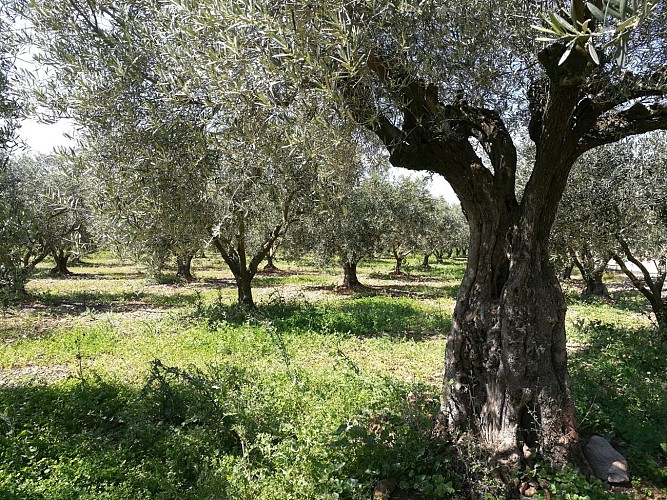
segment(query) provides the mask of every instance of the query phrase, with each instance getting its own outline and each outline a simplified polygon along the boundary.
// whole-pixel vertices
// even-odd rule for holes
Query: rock
[[[629,483],[628,464],[625,458],[608,443],[607,440],[600,436],[592,436],[584,450],[584,453],[596,477],[611,484]]]
[[[382,479],[376,486],[374,490],[373,497],[374,500],[384,500],[389,499],[391,494],[397,487],[397,482],[391,479]]]

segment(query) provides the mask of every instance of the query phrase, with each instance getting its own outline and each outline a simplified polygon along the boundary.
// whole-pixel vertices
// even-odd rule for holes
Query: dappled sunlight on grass
[[[446,339],[465,261],[453,260],[421,270],[417,258],[407,264],[405,276],[389,276],[394,262],[387,258],[362,261],[359,279],[370,288],[362,293],[337,291],[341,271],[279,260],[280,274],[258,274],[252,285],[258,308],[252,313],[236,306],[236,285],[215,254],[194,261],[195,282],[148,280],[139,269],[103,256],[90,256],[72,279],[53,279],[41,272],[29,285],[30,296],[23,305],[2,311],[0,334],[0,498],[335,498],[368,498],[379,479],[394,478],[404,494],[448,498],[460,483],[453,462],[457,451],[430,437],[442,382]],[[569,307],[567,324],[574,395],[584,435],[596,432],[610,435],[630,460],[634,473],[658,486],[664,484],[667,453],[667,354],[641,313],[641,298],[624,288],[614,289],[611,301],[580,298],[577,290],[566,285]]]
[[[667,345],[659,339],[655,331],[647,328],[628,329],[597,320],[581,321],[574,326],[577,337],[586,341],[585,346],[570,355],[570,371],[573,381],[573,391],[577,405],[581,429],[587,433],[595,433],[610,436],[627,456],[634,470],[663,487],[667,487]],[[662,459],[655,460],[662,454]]]

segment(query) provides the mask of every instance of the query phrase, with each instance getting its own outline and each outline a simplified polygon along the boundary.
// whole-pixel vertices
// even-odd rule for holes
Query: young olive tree
[[[343,278],[340,288],[346,290],[354,290],[366,288],[358,279],[357,268],[360,261],[373,255],[378,249],[385,226],[385,212],[381,202],[381,193],[386,181],[380,173],[368,173],[363,166],[363,160],[353,154],[328,165],[317,184],[317,206],[299,226],[289,240],[288,244],[291,252],[297,254],[312,251],[321,262],[337,261],[343,271]],[[354,149],[344,149],[350,153]]]
[[[616,229],[612,232],[617,245],[612,257],[634,285],[649,301],[662,338],[667,340],[667,299],[664,288],[667,275],[667,187],[664,181],[667,174],[667,137],[663,132],[640,138],[635,145],[635,160],[629,164],[619,164],[616,188],[620,187],[620,196],[616,196],[612,208]],[[610,176],[607,180],[608,186],[614,177]],[[627,262],[634,264],[634,268],[628,265]],[[622,182],[624,173],[626,182]]]

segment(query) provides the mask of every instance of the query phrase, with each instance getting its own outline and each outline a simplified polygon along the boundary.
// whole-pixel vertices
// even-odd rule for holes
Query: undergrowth
[[[459,261],[421,273],[416,264],[405,268],[420,278],[390,287],[397,295],[341,295],[321,287],[316,298],[304,295],[320,276],[313,270],[299,277],[284,276],[265,279],[264,286],[304,284],[304,294],[287,298],[268,289],[254,312],[233,305],[230,290],[215,291],[214,265],[202,271],[203,283],[149,285],[132,267],[118,268],[100,259],[84,269],[91,274],[70,280],[34,279],[29,308],[7,310],[0,333],[0,498],[21,499],[109,498],[204,499],[369,499],[380,480],[392,480],[400,499],[466,498],[471,490],[482,498],[511,498],[526,490],[536,498],[568,499],[631,498],[630,493],[610,493],[598,482],[590,482],[574,470],[555,471],[539,461],[515,472],[508,486],[499,484],[478,445],[447,442],[434,436],[434,418],[438,410],[446,332],[451,328],[452,296],[464,267]],[[665,494],[667,487],[667,349],[640,315],[641,302],[625,295],[615,302],[583,300],[571,293],[568,297],[569,364],[582,435],[602,434],[629,459],[635,494]],[[372,261],[364,271],[387,277],[391,263]],[[428,293],[431,277],[445,283],[438,293]],[[331,282],[331,272],[320,279]]]

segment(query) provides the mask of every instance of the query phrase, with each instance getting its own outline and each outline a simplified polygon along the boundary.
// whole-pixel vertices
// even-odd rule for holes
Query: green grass
[[[392,478],[408,496],[431,499],[456,497],[464,489],[462,462],[474,463],[474,454],[431,438],[432,417],[437,410],[446,338],[458,285],[466,264],[457,260],[422,271],[417,261],[407,263],[405,276],[391,276],[392,260],[379,258],[361,264],[360,277],[373,291],[362,294],[336,292],[340,272],[335,267],[321,270],[306,261],[279,261],[280,274],[256,276],[257,312],[249,315],[232,305],[236,293],[229,274],[214,255],[194,263],[198,282],[187,284],[149,281],[138,268],[103,255],[88,257],[72,279],[53,279],[43,273],[29,284],[30,298],[22,307],[5,311],[0,324],[0,498],[174,498],[291,499],[368,498],[379,479]],[[667,353],[640,312],[644,302],[623,290],[612,303],[579,299],[577,292],[568,289],[568,334],[571,341],[570,367],[582,434],[603,433],[629,458],[637,490],[652,488],[667,493]],[[539,465],[524,474],[547,477],[557,498],[598,498],[602,491],[570,472],[554,473]]]

